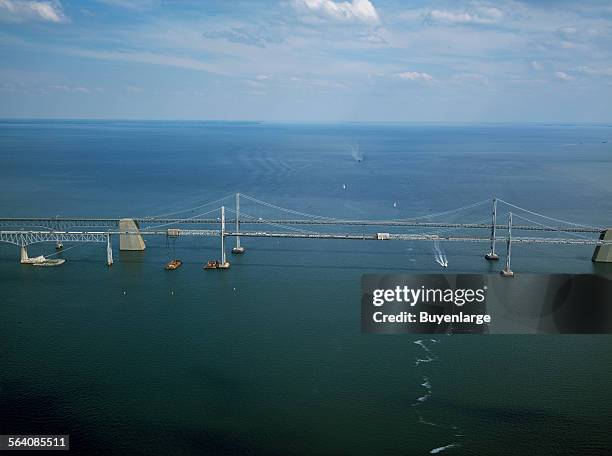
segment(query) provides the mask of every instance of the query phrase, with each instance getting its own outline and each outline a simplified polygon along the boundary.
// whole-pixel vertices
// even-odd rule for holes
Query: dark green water
[[[245,239],[246,255],[233,258],[229,271],[202,271],[202,263],[219,255],[217,239],[178,239],[175,253],[185,264],[170,274],[162,269],[170,253],[163,239],[149,238],[146,252],[115,252],[115,265],[106,267],[104,245],[66,246],[66,264],[55,269],[20,266],[18,247],[0,243],[0,433],[69,433],[72,448],[90,454],[421,454],[452,444],[441,454],[610,454],[612,419],[612,339],[608,336],[446,336],[424,341],[428,354],[413,336],[377,336],[360,334],[360,279],[363,272],[440,272],[429,243],[374,243],[351,241]],[[15,122],[0,122],[0,207],[2,216],[142,216],[177,211],[238,191],[299,211],[344,218],[382,218],[415,216],[462,206],[494,196],[555,217],[601,226],[612,224],[612,161],[609,126],[518,126],[280,125],[227,123]],[[513,270],[528,272],[611,272],[590,262],[590,247],[522,247],[515,248]],[[481,259],[486,245],[443,245],[451,272],[497,272],[499,267]],[[471,222],[488,218],[488,204],[444,219]],[[281,214],[243,200],[243,211],[254,216],[281,218]],[[30,246],[30,255],[53,253],[52,243]],[[350,145],[358,145],[365,158],[360,164],[352,157]]]

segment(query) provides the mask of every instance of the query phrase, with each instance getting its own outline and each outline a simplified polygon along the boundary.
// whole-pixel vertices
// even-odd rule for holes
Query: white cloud
[[[369,24],[375,24],[379,22],[379,16],[373,4],[368,0],[335,1],[331,0],[292,0],[291,4],[297,12],[313,15],[321,19],[339,22],[355,22]]]
[[[60,84],[54,85],[49,85],[45,88],[52,91],[67,92],[84,93],[88,94],[93,93],[91,89],[81,86],[71,86]],[[98,88],[92,90],[96,91],[102,91],[102,89]]]
[[[415,81],[420,81],[431,82],[434,80],[432,76],[427,73],[421,72],[403,72],[399,73],[396,73],[395,76],[400,79],[404,80]]]
[[[360,41],[367,43],[378,45],[379,44],[386,44],[387,42],[384,38],[379,35],[373,34],[364,34],[359,37]]]
[[[97,51],[72,48],[66,48],[62,51],[70,55],[101,60],[126,62],[131,63],[142,63],[146,64],[168,66],[220,74],[224,74],[215,65],[189,57],[185,57],[174,55],[160,54],[149,52],[113,51]]]
[[[540,71],[543,69],[543,65],[538,61],[534,61],[536,60],[530,62],[530,64],[531,68],[535,71]]]
[[[484,75],[476,73],[462,73],[464,74],[459,74],[453,77],[453,81],[460,84],[465,85],[471,85],[480,86],[489,84],[489,79]]]
[[[155,7],[159,6],[159,0],[98,0],[99,2],[114,6],[135,10],[142,10],[151,9]]]
[[[576,70],[582,73],[590,75],[608,76],[612,76],[612,67],[604,68],[594,68],[587,66],[581,66],[576,69]]]
[[[504,15],[503,11],[494,7],[479,7],[470,12],[464,11],[455,12],[447,10],[432,10],[426,15],[426,19],[433,23],[450,24],[493,24],[501,21]]]
[[[572,81],[576,79],[572,76],[566,73],[561,71],[558,71],[554,73],[554,76],[558,79],[562,81]]]
[[[142,93],[143,91],[142,87],[130,85],[128,86],[126,86],[125,89],[127,92],[134,93]]]
[[[68,20],[63,11],[60,2],[56,0],[43,1],[21,0],[0,0],[0,22],[10,22],[19,23],[31,21],[37,21],[57,23],[67,22]]]
[[[566,37],[570,37],[574,36],[578,33],[578,29],[575,27],[569,26],[565,26],[557,29],[557,32],[561,35],[565,36]]]

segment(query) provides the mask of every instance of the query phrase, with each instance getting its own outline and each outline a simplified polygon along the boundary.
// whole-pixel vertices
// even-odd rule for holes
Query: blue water
[[[360,277],[365,272],[440,272],[429,243],[384,243],[356,241],[242,239],[248,253],[234,258],[229,271],[202,271],[203,262],[219,256],[218,239],[178,239],[174,245],[161,238],[148,238],[146,252],[120,252],[115,244],[115,265],[107,268],[104,244],[66,245],[66,264],[57,268],[34,268],[18,264],[18,247],[0,243],[0,432],[7,433],[70,433],[72,447],[90,453],[136,454],[423,454],[450,445],[442,454],[539,454],[610,453],[612,420],[610,344],[609,336],[446,336],[418,345],[416,336],[373,336],[360,334]],[[233,208],[232,192],[240,192],[293,210],[330,217],[379,219],[421,216],[496,197],[556,218],[598,226],[610,226],[612,216],[612,127],[608,125],[503,125],[295,124],[174,122],[4,121],[0,123],[0,216],[81,216],[134,217],[174,212],[230,195],[223,203]],[[592,247],[520,246],[513,249],[513,270],[520,272],[611,272],[610,266],[591,264]],[[484,262],[485,244],[443,244],[451,272],[496,272],[501,265]],[[441,218],[455,223],[489,220],[489,203]],[[243,213],[264,218],[291,216],[242,198]],[[170,255],[183,259],[183,267],[169,274],[162,269]],[[30,255],[54,253],[53,244],[31,245]],[[180,214],[191,216],[217,207],[213,205]],[[351,152],[357,146],[364,159],[358,162]],[[500,207],[500,218],[504,221],[509,207]],[[353,231],[376,231],[357,227]]]

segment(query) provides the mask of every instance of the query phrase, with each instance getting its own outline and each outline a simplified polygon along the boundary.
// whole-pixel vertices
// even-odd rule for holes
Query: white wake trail
[[[447,425],[425,420],[419,408],[433,396],[433,389],[431,379],[426,375],[422,375],[422,382],[420,385],[424,390],[424,394],[416,399],[412,406],[415,413],[420,424],[451,430],[454,437],[464,436],[456,425]],[[418,339],[412,343],[419,345],[426,356],[424,357],[415,356],[415,366],[417,367],[422,363],[429,363],[439,360],[434,351],[430,348],[429,344],[435,344],[440,343],[440,339],[431,338],[427,340]],[[436,454],[462,445],[454,441],[453,443],[431,449],[429,454]]]

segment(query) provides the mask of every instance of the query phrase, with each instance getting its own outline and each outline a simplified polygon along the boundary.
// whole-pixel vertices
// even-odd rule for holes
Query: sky
[[[612,2],[587,0],[493,1],[305,0],[0,0],[0,118],[264,120],[269,121],[525,122],[612,122]]]

